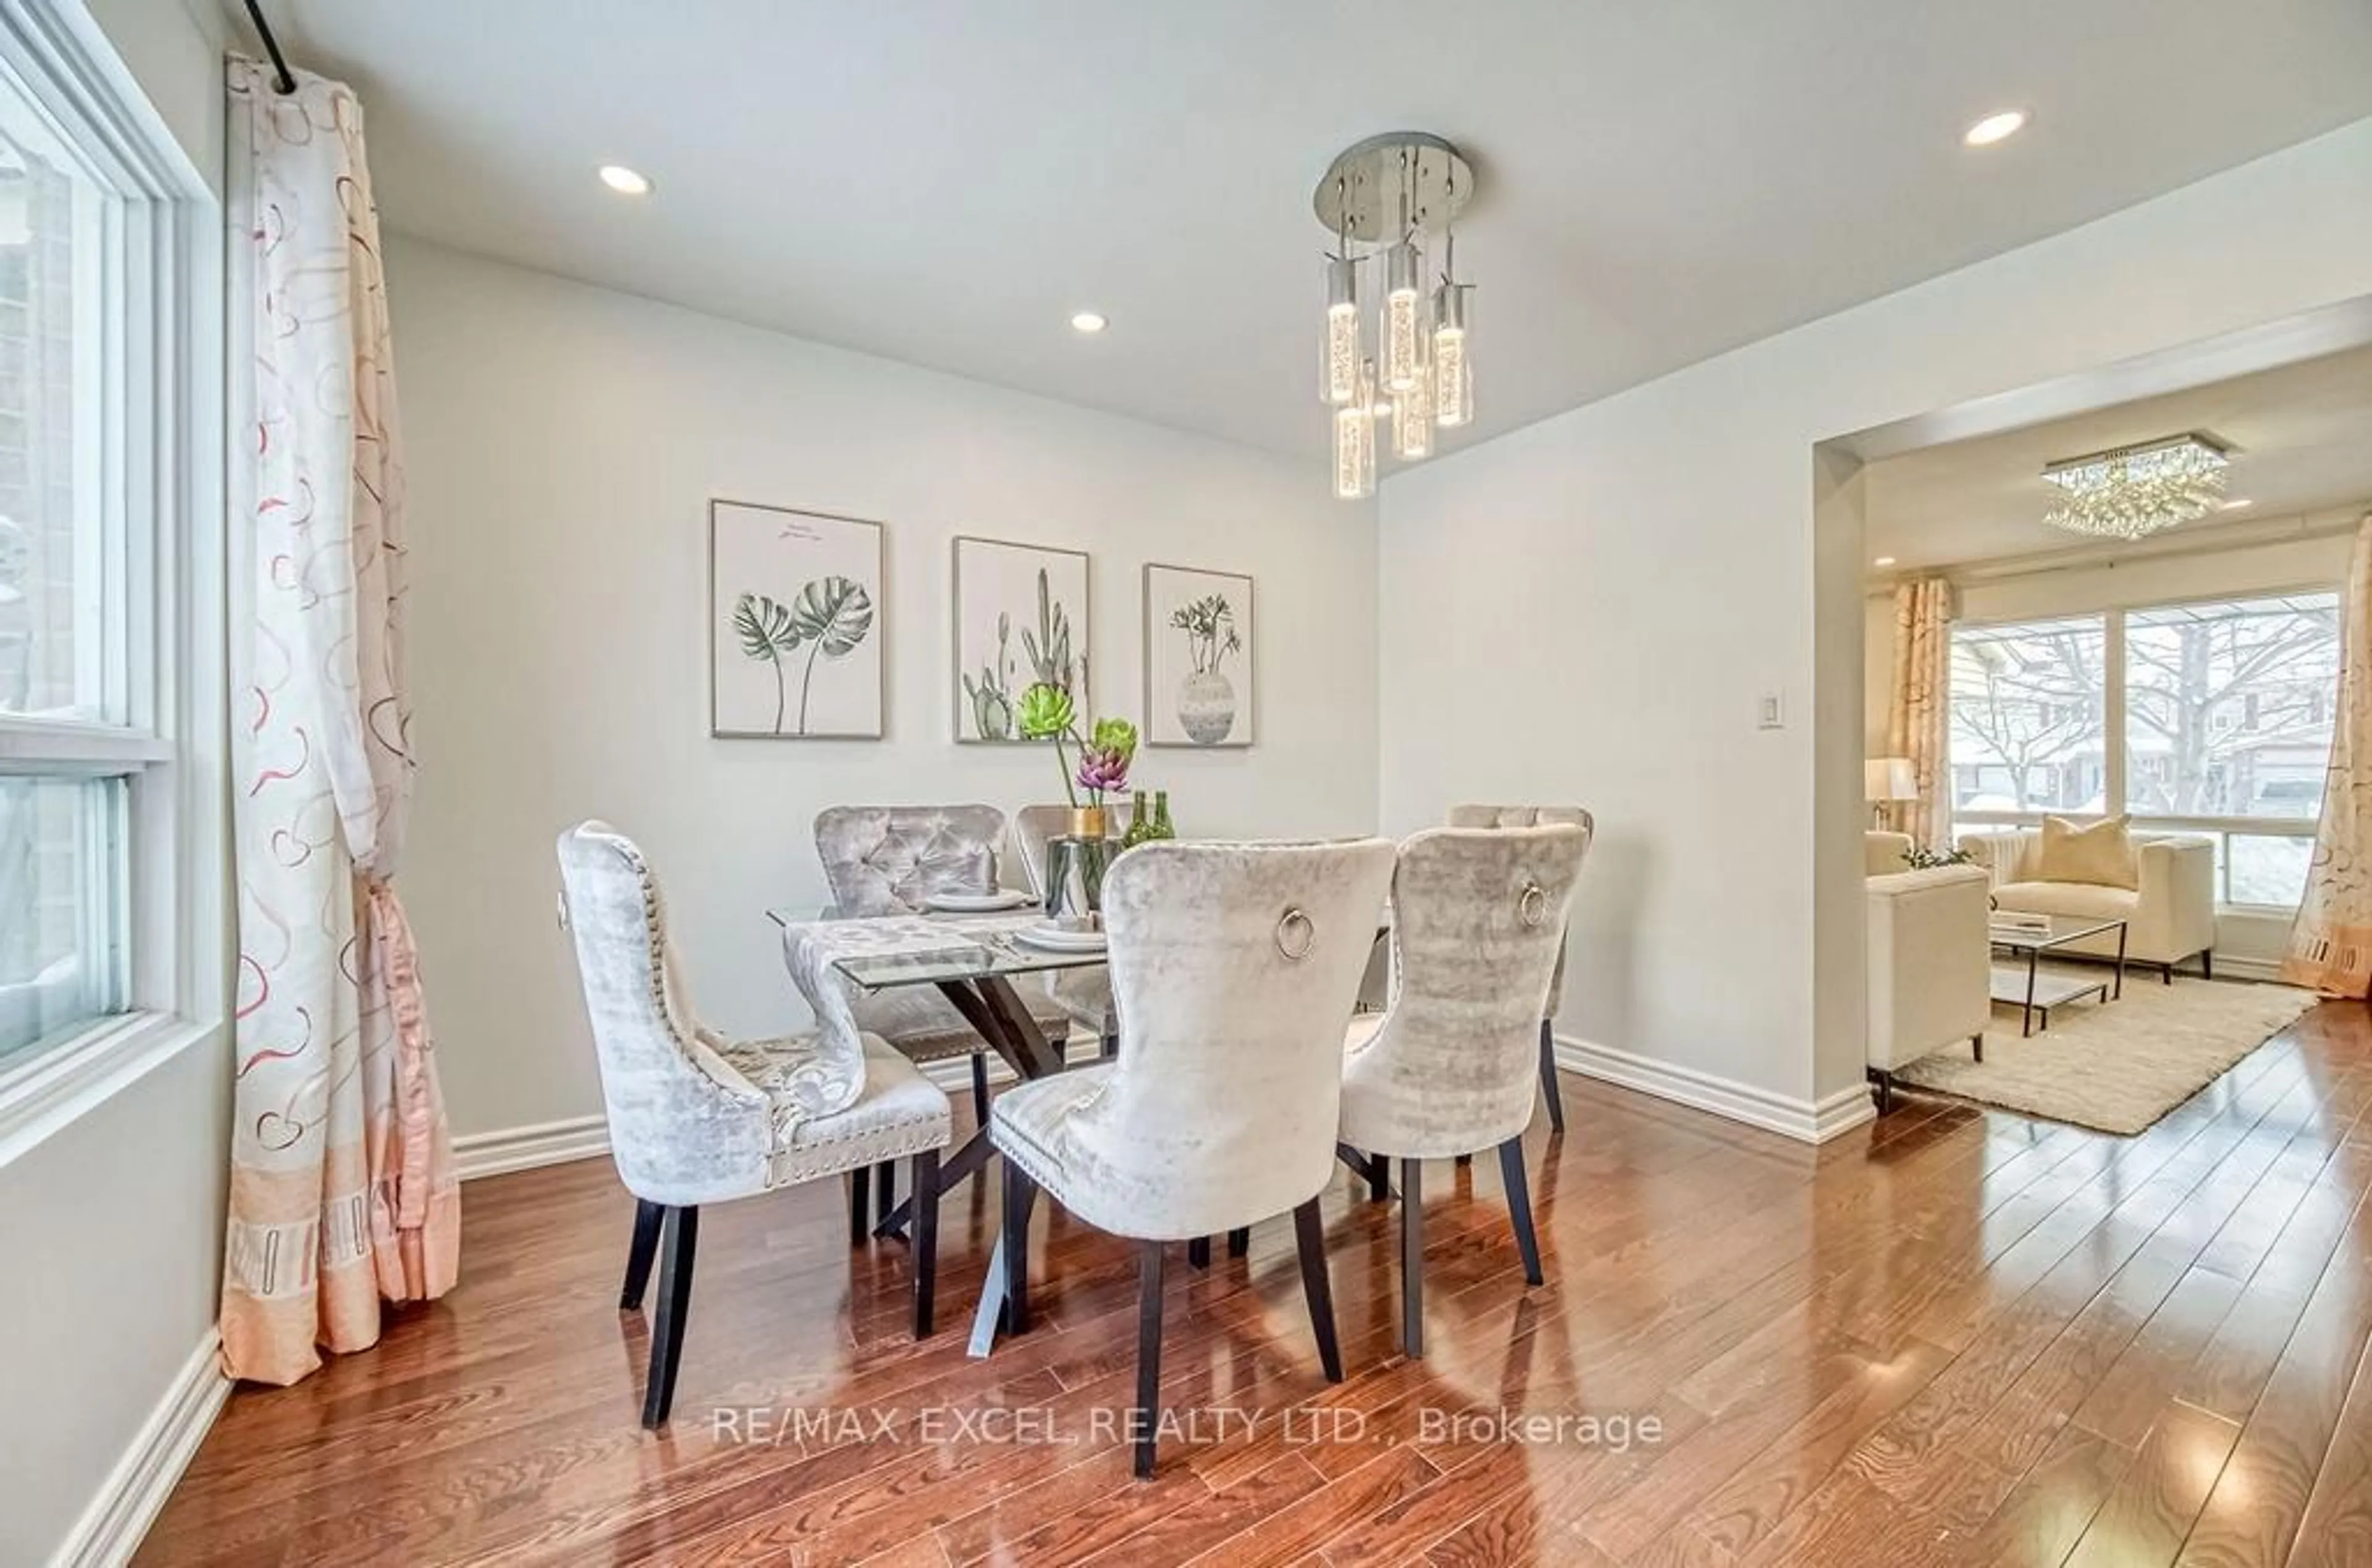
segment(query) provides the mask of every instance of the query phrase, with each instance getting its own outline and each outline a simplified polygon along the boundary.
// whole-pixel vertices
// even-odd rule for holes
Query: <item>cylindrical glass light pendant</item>
[[[1352,400],[1334,410],[1334,494],[1341,499],[1363,499],[1372,494],[1375,483],[1375,422],[1369,411],[1374,399],[1371,377],[1363,373]]]
[[[1336,407],[1350,402],[1356,393],[1363,354],[1355,287],[1355,263],[1348,256],[1330,259],[1326,266],[1328,311],[1320,384],[1322,401]]]
[[[1387,293],[1383,310],[1382,385],[1394,393],[1408,389],[1422,373],[1420,343],[1424,334],[1421,284],[1424,259],[1413,241],[1403,239],[1387,251]]]
[[[1464,426],[1473,418],[1473,395],[1468,338],[1471,285],[1446,283],[1436,290],[1433,340],[1434,418],[1444,428]]]
[[[1392,395],[1392,439],[1395,457],[1405,461],[1422,460],[1433,455],[1434,423],[1430,377],[1421,375],[1409,389]]]

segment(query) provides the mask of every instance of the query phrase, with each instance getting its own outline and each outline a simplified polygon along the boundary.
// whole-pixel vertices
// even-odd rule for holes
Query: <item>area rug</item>
[[[2128,973],[2122,999],[2106,1005],[2080,1001],[2052,1009],[2050,1029],[2020,1039],[2017,1009],[1995,1006],[1982,1063],[1974,1062],[1966,1042],[1948,1047],[1900,1070],[1896,1081],[2040,1117],[2123,1135],[2142,1132],[2214,1080],[2314,1004],[2314,994],[2290,987],[2178,978],[2172,986]]]

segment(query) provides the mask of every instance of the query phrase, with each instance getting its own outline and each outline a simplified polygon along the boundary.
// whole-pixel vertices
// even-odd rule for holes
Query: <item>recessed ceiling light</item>
[[[2225,500],[2219,505],[2219,511],[2233,511],[2247,508],[2254,504],[2250,498],[2240,497]]]
[[[602,182],[611,190],[624,194],[639,195],[647,194],[653,186],[647,178],[633,168],[620,165],[611,164],[599,167],[598,174]]]
[[[1882,568],[1891,567],[1896,564],[1896,558],[1891,556],[1882,556],[1875,559],[1873,563],[1874,567]]]
[[[2020,131],[2028,122],[2028,114],[2022,110],[2009,110],[1988,115],[1972,124],[1964,134],[1964,144],[1973,147],[1992,145],[2003,141]]]
[[[1101,332],[1109,324],[1106,316],[1091,310],[1082,310],[1073,315],[1069,321],[1076,331],[1089,334]]]

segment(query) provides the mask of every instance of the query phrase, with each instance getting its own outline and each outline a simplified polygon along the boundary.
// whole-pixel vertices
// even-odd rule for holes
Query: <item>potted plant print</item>
[[[1217,745],[1232,731],[1238,712],[1235,688],[1221,668],[1227,656],[1242,648],[1231,607],[1224,595],[1210,594],[1180,607],[1172,613],[1169,624],[1185,634],[1192,671],[1179,686],[1177,714],[1181,727],[1195,745]]]

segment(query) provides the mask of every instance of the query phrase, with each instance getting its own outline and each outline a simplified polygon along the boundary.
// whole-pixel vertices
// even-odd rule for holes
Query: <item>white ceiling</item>
[[[2041,522],[2057,494],[2040,476],[2048,462],[2194,430],[2231,445],[2227,498],[2249,500],[2250,506],[2209,514],[2190,528],[2309,515],[2372,498],[2372,347],[2347,352],[1994,436],[1930,448],[1872,463],[1866,471],[1866,544],[1872,558],[1893,557],[1895,572],[2099,545]]]
[[[373,169],[388,225],[461,248],[818,339],[1287,452],[1315,452],[1326,428],[1314,395],[1320,233],[1308,195],[1337,149],[1383,129],[1431,129],[1466,148],[1483,180],[1459,246],[1476,299],[1477,439],[2051,233],[2372,113],[2372,6],[2352,0],[1993,0],[1952,6],[1896,0],[1497,0],[1489,6],[1383,0],[1032,1],[1029,6],[836,0],[270,0],[266,9],[296,63],[354,81],[368,110]],[[2028,132],[1983,153],[1959,145],[1963,126],[2004,104],[2033,110]],[[639,168],[658,188],[638,203],[605,192],[592,169],[607,160]],[[1083,306],[1109,314],[1110,331],[1083,339],[1065,323]]]

